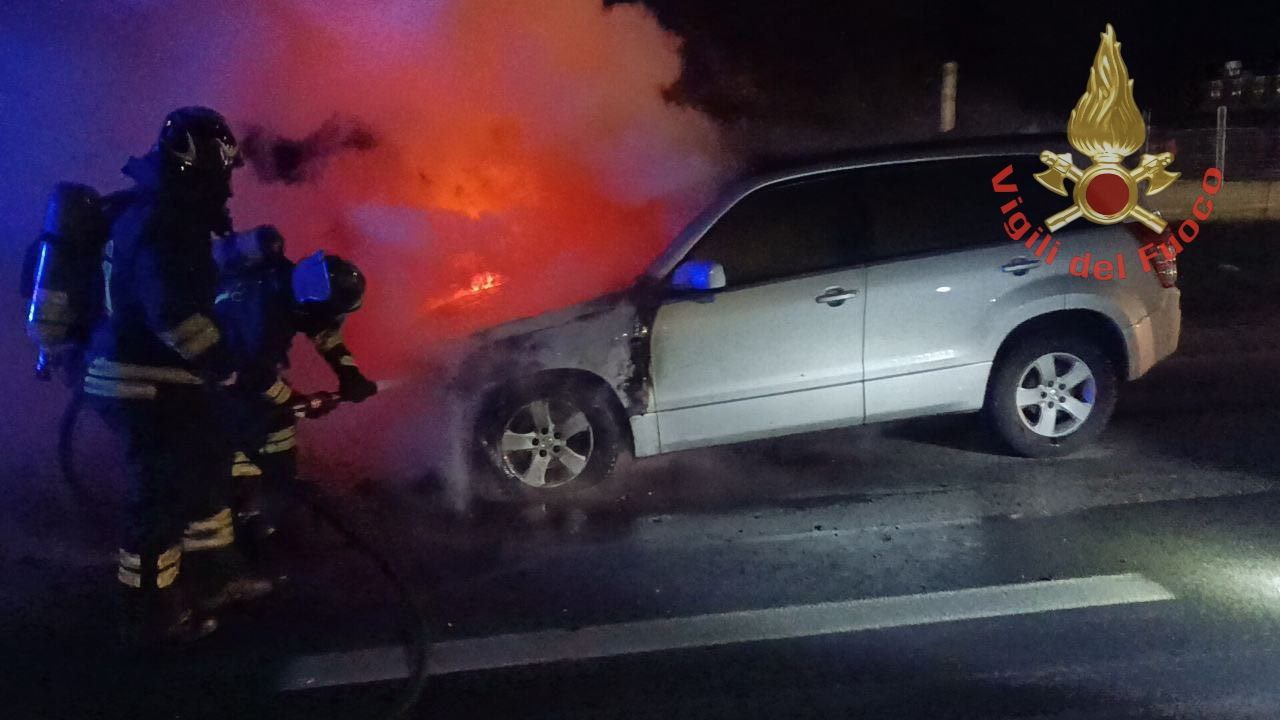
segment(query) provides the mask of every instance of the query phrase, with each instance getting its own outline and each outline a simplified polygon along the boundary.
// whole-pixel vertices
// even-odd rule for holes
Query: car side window
[[[1016,208],[1035,224],[1066,206],[1067,202],[1040,186],[1031,175],[1045,168],[1034,155],[920,161],[867,169],[865,192],[872,217],[868,243],[868,260],[877,261],[1012,242],[1002,229],[1001,205],[1020,195],[1024,202]],[[1008,177],[1019,186],[1015,194],[994,193],[991,179],[1011,163],[1014,171]]]
[[[850,171],[784,182],[758,189],[735,204],[701,239],[685,260],[717,261],[724,267],[728,288],[857,264],[863,261],[865,221],[863,206],[856,189],[857,178]]]

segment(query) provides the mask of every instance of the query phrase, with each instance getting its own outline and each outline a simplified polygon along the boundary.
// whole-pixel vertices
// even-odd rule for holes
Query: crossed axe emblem
[[[1046,223],[1051,233],[1083,216],[1098,224],[1112,224],[1135,219],[1156,233],[1162,232],[1168,224],[1155,213],[1139,205],[1138,183],[1148,182],[1146,195],[1156,194],[1171,185],[1181,174],[1166,169],[1174,160],[1170,152],[1142,155],[1138,167],[1132,171],[1125,167],[1119,155],[1097,155],[1092,165],[1083,170],[1075,166],[1070,153],[1056,153],[1046,150],[1039,157],[1049,167],[1034,176],[1039,183],[1057,195],[1068,196],[1065,182],[1069,180],[1075,185],[1072,195],[1073,205],[1047,219]]]

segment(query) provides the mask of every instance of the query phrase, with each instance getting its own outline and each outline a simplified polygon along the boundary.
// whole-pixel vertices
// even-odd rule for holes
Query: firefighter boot
[[[254,568],[264,568],[267,564],[268,546],[277,529],[266,511],[266,503],[263,493],[263,480],[261,472],[257,465],[252,464],[244,454],[237,452],[236,457],[236,466],[233,477],[236,482],[236,495],[233,503],[234,517],[235,546]],[[251,475],[242,468],[248,464],[255,473]]]
[[[211,634],[218,626],[217,618],[197,610],[191,604],[184,584],[178,582],[178,573],[181,556],[180,548],[176,546],[158,556],[133,554],[120,549],[117,577],[122,584],[123,595],[120,602],[118,628],[121,640],[126,646],[143,649],[169,644],[195,641]]]
[[[209,613],[230,605],[255,601],[269,595],[275,587],[269,579],[252,574],[245,556],[235,548],[235,534],[233,516],[229,508],[224,508],[209,518],[189,523],[184,534],[183,547],[187,566],[202,609]]]
[[[236,546],[253,568],[264,568],[268,563],[270,542],[276,531],[276,527],[259,507],[250,509],[242,508],[236,512],[235,520],[236,538]]]

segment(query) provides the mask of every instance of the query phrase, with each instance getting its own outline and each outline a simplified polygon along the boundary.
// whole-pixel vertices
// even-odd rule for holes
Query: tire
[[[1119,384],[1114,363],[1094,340],[1076,335],[1038,334],[1018,339],[998,357],[988,385],[984,413],[989,424],[1015,454],[1035,458],[1059,457],[1072,453],[1096,439],[1105,427],[1115,408]],[[1053,373],[1055,383],[1045,383],[1047,371]]]
[[[542,503],[581,497],[612,474],[625,441],[608,387],[561,380],[543,380],[511,387],[500,393],[481,416],[476,428],[477,472],[482,497],[488,501]],[[534,412],[540,412],[545,407],[544,419],[551,419],[550,427],[536,427]],[[545,468],[539,477],[538,466]]]

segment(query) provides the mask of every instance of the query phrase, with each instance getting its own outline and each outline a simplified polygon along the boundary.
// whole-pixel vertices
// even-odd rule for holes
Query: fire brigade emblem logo
[[[1098,224],[1108,225],[1134,219],[1158,233],[1165,229],[1166,221],[1138,204],[1140,197],[1139,184],[1146,181],[1146,195],[1158,193],[1175,181],[1181,173],[1167,171],[1174,157],[1170,152],[1142,155],[1137,168],[1131,170],[1123,164],[1124,159],[1144,145],[1147,129],[1133,97],[1133,82],[1129,77],[1113,28],[1107,24],[1091,69],[1086,90],[1071,113],[1068,124],[1068,140],[1071,146],[1091,160],[1092,164],[1082,171],[1074,164],[1071,154],[1043,151],[1039,157],[1049,168],[1035,175],[1036,181],[1056,194],[1067,196],[1066,180],[1075,184],[1071,195],[1073,205],[1045,220],[1049,230],[1055,231],[1081,217]]]

